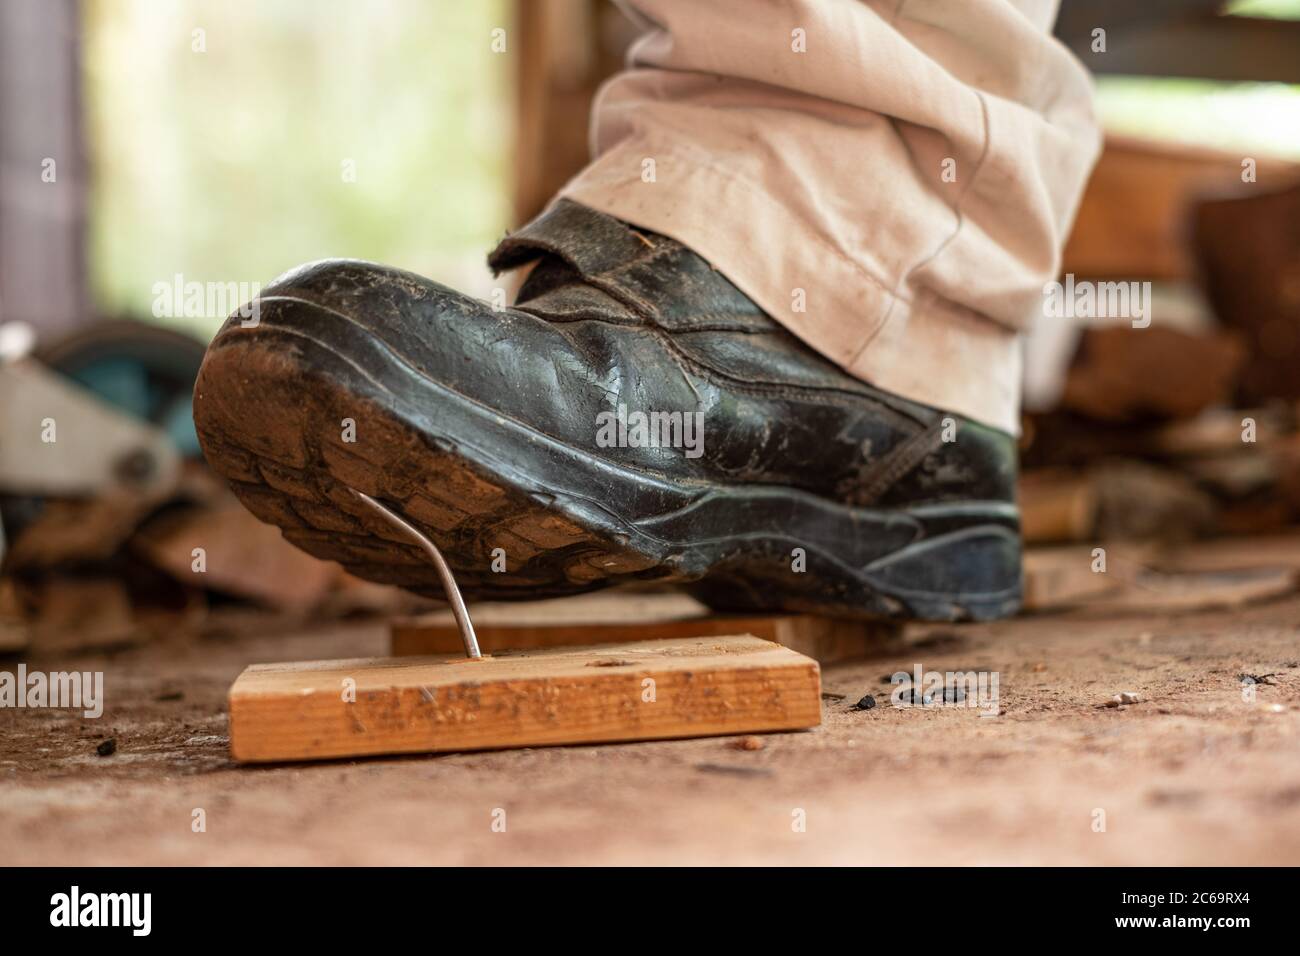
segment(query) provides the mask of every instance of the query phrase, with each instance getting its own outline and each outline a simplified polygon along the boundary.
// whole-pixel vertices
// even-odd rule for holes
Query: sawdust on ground
[[[28,660],[28,669],[105,671],[107,709],[99,721],[66,711],[0,710],[0,864],[1297,864],[1300,854],[1300,595],[1239,611],[1153,618],[1026,617],[987,625],[916,627],[898,644],[863,662],[825,667],[824,721],[817,731],[764,736],[761,749],[743,749],[729,738],[244,768],[229,761],[224,695],[248,663],[384,654],[388,637],[381,623],[344,624],[317,633],[286,633],[277,618],[252,618],[226,637],[185,637],[107,655]],[[887,674],[928,669],[999,672],[1002,715],[985,719],[972,707],[894,709]],[[1246,700],[1239,674],[1277,674]],[[1105,702],[1122,691],[1140,695],[1140,704],[1106,708]],[[850,705],[869,692],[879,704],[861,712]],[[117,742],[112,756],[96,753],[109,736]],[[202,808],[207,830],[195,833],[195,810]]]

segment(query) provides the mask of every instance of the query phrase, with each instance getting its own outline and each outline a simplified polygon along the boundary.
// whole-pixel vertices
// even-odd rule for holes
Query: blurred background
[[[247,290],[304,261],[338,255],[389,262],[485,297],[491,286],[483,255],[504,231],[532,217],[587,158],[587,109],[600,82],[618,68],[635,31],[606,0],[264,0],[5,0],[0,5],[0,523],[4,528],[0,616],[15,647],[44,632],[86,631],[85,609],[120,609],[105,642],[138,633],[151,605],[208,619],[211,607],[243,602],[307,613],[339,613],[401,601],[315,565],[244,514],[204,472],[189,423],[189,390],[204,344]],[[1040,322],[1028,348],[1022,505],[1029,544],[1057,546],[1107,540],[1134,545],[1134,576],[1155,566],[1148,547],[1202,537],[1280,534],[1300,514],[1300,0],[1064,0],[1056,33],[1095,74],[1107,140],[1061,269],[1079,279],[1152,282],[1154,322],[1147,330],[1105,320]],[[55,456],[32,454],[31,407],[68,409],[57,427],[82,431]],[[204,525],[229,531],[231,544],[197,590],[187,541]],[[1098,585],[1051,579],[1029,602],[1040,610]],[[293,566],[296,586],[268,588]]]
[[[152,319],[153,285],[178,273],[197,280],[265,281],[301,261],[346,254],[390,262],[458,284],[485,288],[484,250],[508,227],[535,212],[586,159],[587,107],[598,84],[618,67],[634,32],[622,14],[607,0],[378,0],[277,0],[262,4],[213,0],[9,0],[0,13],[0,143],[3,183],[0,229],[0,316],[33,323],[42,337],[108,316]],[[1300,0],[1144,0],[1065,0],[1057,32],[1098,75],[1098,106],[1110,134],[1168,147],[1140,182],[1126,141],[1119,144],[1088,202],[1064,272],[1187,279],[1188,259],[1160,216],[1145,215],[1103,191],[1116,178],[1154,207],[1156,186],[1182,195],[1216,150],[1228,152],[1235,177],[1241,156],[1300,160],[1300,63],[1295,42]],[[225,316],[159,318],[204,339]],[[1092,52],[1094,28],[1107,30],[1105,52]],[[38,176],[46,158],[57,161],[57,181]],[[493,29],[506,30],[504,51],[493,52]]]

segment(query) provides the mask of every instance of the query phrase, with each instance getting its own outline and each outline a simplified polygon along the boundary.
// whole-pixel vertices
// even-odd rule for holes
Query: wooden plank
[[[1071,609],[1090,616],[1106,616],[1154,613],[1172,614],[1236,608],[1281,597],[1294,592],[1300,577],[1300,551],[1293,538],[1271,539],[1278,547],[1256,550],[1250,538],[1240,541],[1241,549],[1235,555],[1211,542],[1165,551],[1153,545],[1106,543],[1106,572],[1095,572],[1092,546],[1027,549],[1024,561],[1024,611],[1033,613]]]
[[[380,658],[248,666],[231,688],[229,698],[231,753],[240,762],[267,762],[419,752],[437,752],[673,738],[804,729],[820,724],[820,672],[816,662],[784,647],[747,635],[707,639],[647,641],[508,653],[473,661],[460,656]]]
[[[1246,605],[1275,599],[1292,593],[1296,590],[1297,574],[1293,568],[1261,567],[1252,569],[1166,572],[1148,570],[1136,575],[1120,592],[1108,596],[1087,610],[1099,613],[1168,614],[1221,609],[1237,609]]]
[[[1195,548],[1179,549],[1172,559],[1161,566],[1167,570],[1192,571],[1218,571],[1257,568],[1262,566],[1289,568],[1300,572],[1300,529],[1293,528],[1284,533],[1220,539],[1198,542]]]
[[[1098,74],[1196,78],[1233,82],[1272,82],[1293,84],[1300,81],[1300,24],[1290,20],[1243,16],[1210,16],[1189,16],[1110,33],[1105,54],[1091,55],[1090,42],[1081,43],[1074,49],[1089,69]]]
[[[795,614],[745,615],[718,615],[683,593],[614,594],[604,593],[539,602],[483,603],[470,608],[481,649],[488,653],[511,649],[533,649],[606,643],[748,634],[783,645],[824,664],[863,659],[877,653],[902,637],[902,624],[890,621],[842,620]],[[460,653],[463,644],[450,611],[394,620],[391,625],[391,653],[396,656]]]
[[[1058,610],[1104,599],[1122,590],[1136,568],[1153,553],[1153,549],[1130,545],[1119,547],[1110,542],[1107,547],[1107,573],[1093,571],[1095,559],[1091,545],[1046,548],[1033,547],[1025,549],[1023,565],[1023,612],[1034,612]]]
[[[203,507],[173,511],[150,522],[135,535],[131,547],[136,554],[182,584],[252,599],[268,606],[293,610],[306,610],[319,606],[340,577],[338,567],[321,561],[289,544],[275,527],[262,523],[231,496]],[[203,549],[203,572],[196,572],[194,548]]]
[[[1218,13],[1224,7],[1224,0],[1143,0],[1139,4],[1129,0],[1062,0],[1054,28],[1054,34],[1086,61],[1094,31],[1098,26],[1106,28],[1108,37],[1166,25],[1186,18]]]

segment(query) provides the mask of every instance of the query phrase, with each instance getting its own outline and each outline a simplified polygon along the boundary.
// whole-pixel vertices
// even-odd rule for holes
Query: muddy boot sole
[[[736,610],[795,610],[835,616],[958,620],[1003,617],[1020,606],[1020,550],[1017,511],[1008,502],[968,502],[886,510],[856,508],[788,487],[666,479],[616,463],[617,450],[573,448],[445,387],[420,371],[421,356],[399,353],[362,323],[316,303],[279,295],[262,300],[259,326],[250,330],[228,323],[209,349],[195,389],[195,421],[206,457],[253,515],[281,528],[287,541],[320,558],[337,562],[359,577],[442,598],[438,575],[422,553],[354,495],[351,488],[383,501],[435,541],[469,598],[526,599],[572,594],[629,581],[680,581],[713,607]]]

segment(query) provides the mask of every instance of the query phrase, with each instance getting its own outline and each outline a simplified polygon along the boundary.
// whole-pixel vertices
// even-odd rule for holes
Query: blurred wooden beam
[[[87,321],[90,313],[85,248],[87,179],[81,125],[81,74],[79,58],[79,7],[75,0],[7,0],[0,4],[0,321],[21,320],[33,325],[42,339]]]
[[[1106,54],[1084,56],[1084,61],[1095,73],[1198,78],[1234,82],[1246,81],[1300,83],[1300,22],[1294,21],[1231,16],[1208,16],[1155,25],[1111,36]]]
[[[516,0],[514,34],[521,40],[516,79],[517,111],[515,181],[515,217],[518,225],[528,221],[541,211],[564,183],[584,167],[589,159],[588,125],[591,103],[601,83],[620,68],[624,52],[635,34],[632,24],[609,0]]]
[[[1107,40],[1124,33],[1135,31],[1159,24],[1167,24],[1178,20],[1218,14],[1229,5],[1227,0],[1117,0],[1061,0],[1054,29],[1055,36],[1078,53],[1090,51],[1094,29],[1101,28],[1107,30]]]
[[[1231,3],[1220,0],[1062,0],[1054,32],[1094,73],[1152,76],[1178,76],[1233,81],[1300,82],[1300,22],[1225,14]],[[1094,30],[1105,29],[1106,51],[1093,51]]]

